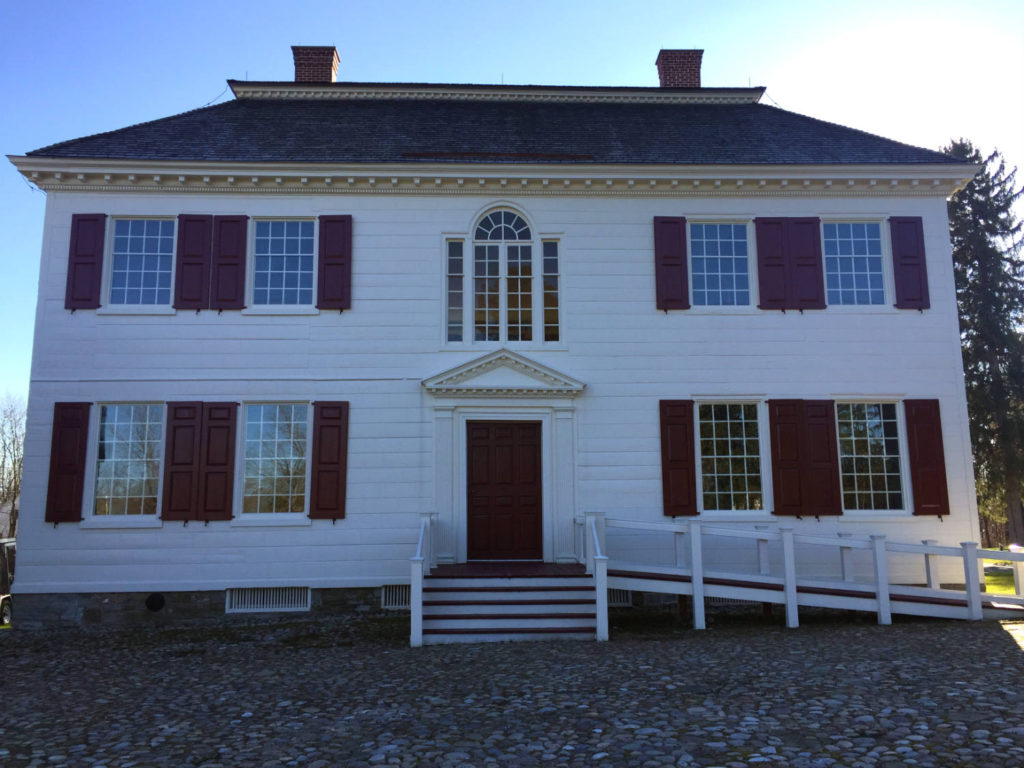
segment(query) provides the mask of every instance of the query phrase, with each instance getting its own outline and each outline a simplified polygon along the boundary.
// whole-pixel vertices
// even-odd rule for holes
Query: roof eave
[[[696,196],[705,195],[949,196],[969,182],[982,166],[968,163],[729,165],[676,165],[404,163],[385,164],[192,162],[120,160],[81,158],[51,158],[8,155],[9,159],[27,180],[44,190],[92,192],[112,191],[217,192],[253,193],[274,192],[365,192],[473,194]]]
[[[765,91],[765,87],[733,88],[668,88],[634,87],[457,84],[399,83],[307,83],[227,80],[227,84],[237,99],[378,100],[435,100],[569,102],[605,103],[744,104],[757,103]]]

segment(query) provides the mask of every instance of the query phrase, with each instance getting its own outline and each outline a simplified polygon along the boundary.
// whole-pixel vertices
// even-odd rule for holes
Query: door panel
[[[467,427],[467,471],[468,543],[467,554],[469,559],[542,559],[542,540],[541,424],[537,422],[507,422],[468,422]]]

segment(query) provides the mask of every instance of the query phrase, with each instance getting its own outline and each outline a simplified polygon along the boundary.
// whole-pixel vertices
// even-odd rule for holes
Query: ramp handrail
[[[1016,597],[1005,597],[1006,603],[1024,605],[1024,548],[1013,546],[1010,551],[981,550],[976,542],[962,542],[959,547],[940,545],[935,540],[925,540],[920,543],[888,541],[884,535],[855,536],[845,532],[834,535],[796,533],[792,527],[761,524],[750,527],[731,527],[727,523],[686,520],[648,522],[615,518],[599,512],[587,512],[586,560],[588,572],[596,572],[595,552],[606,553],[605,529],[616,528],[672,535],[675,539],[675,566],[656,566],[650,586],[657,587],[655,572],[663,578],[668,570],[687,583],[685,594],[692,594],[694,627],[701,629],[705,627],[704,602],[706,573],[704,567],[704,537],[717,536],[752,540],[756,543],[758,576],[747,574],[716,574],[718,595],[722,593],[721,576],[731,577],[756,585],[758,578],[778,584],[779,579],[769,579],[768,542],[780,542],[782,552],[782,601],[785,605],[787,626],[798,626],[797,606],[800,599],[809,604],[798,592],[797,567],[797,545],[833,547],[838,551],[841,569],[841,581],[826,580],[817,582],[818,604],[829,601],[821,593],[829,593],[848,599],[853,580],[853,550],[871,551],[872,575],[870,585],[862,584],[875,593],[872,600],[867,589],[864,597],[871,600],[880,624],[891,624],[893,585],[889,583],[888,554],[923,555],[926,587],[919,590],[946,601],[958,598],[966,604],[965,619],[978,620],[983,616],[983,596],[979,574],[979,560],[1002,560],[1014,563]],[[964,590],[943,589],[937,584],[935,557],[958,557],[963,561]],[[616,564],[633,568],[630,578],[643,580],[643,562]],[[688,568],[682,563],[688,553]],[[810,588],[802,581],[802,592]]]

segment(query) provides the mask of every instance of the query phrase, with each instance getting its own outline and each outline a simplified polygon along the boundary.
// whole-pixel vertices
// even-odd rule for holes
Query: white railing
[[[673,536],[673,565],[657,567],[645,562],[612,560],[612,568],[630,575],[611,577],[618,587],[683,594],[692,596],[693,624],[696,629],[705,629],[704,597],[727,597],[785,604],[787,627],[798,627],[798,606],[803,605],[874,610],[880,624],[890,624],[892,612],[956,616],[973,620],[982,619],[985,600],[1024,607],[1024,548],[1012,547],[1010,551],[980,550],[975,542],[963,542],[959,547],[939,546],[933,539],[917,544],[894,542],[881,535],[859,537],[846,533],[835,535],[796,534],[792,527],[759,525],[752,528],[703,523],[695,520],[644,522],[610,518],[600,513],[587,513],[583,532],[584,558],[588,573],[603,571],[607,582],[608,556],[599,564],[597,555],[607,553],[606,530],[613,528]],[[754,542],[757,574],[709,571],[705,567],[705,540],[714,537],[742,538]],[[841,579],[830,576],[810,579],[797,577],[799,547],[836,548]],[[1007,560],[1014,563],[1016,596],[982,594],[979,560]],[[926,584],[924,588],[889,583],[889,554],[922,555]],[[938,583],[936,563],[937,557],[955,557],[963,560],[964,590],[942,589]],[[870,582],[854,581],[854,551],[869,551],[872,565]],[[776,543],[782,554],[781,575],[772,575],[767,551],[770,543]]]
[[[434,558],[432,529],[436,513],[421,513],[419,538],[415,555],[410,560],[410,602],[411,622],[410,643],[411,647],[421,647],[423,640],[423,588],[424,578],[428,576],[435,563]]]

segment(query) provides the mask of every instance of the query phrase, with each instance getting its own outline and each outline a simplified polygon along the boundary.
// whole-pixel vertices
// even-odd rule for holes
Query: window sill
[[[119,529],[142,528],[161,528],[164,522],[157,515],[121,516],[112,516],[92,516],[83,518],[80,522],[79,527],[85,529]]]
[[[271,316],[292,315],[305,316],[320,315],[320,310],[315,307],[309,306],[289,306],[251,306],[241,310],[241,315],[260,315]]]
[[[166,316],[176,314],[177,310],[173,306],[156,305],[152,306],[144,305],[119,305],[115,306],[105,305],[96,310],[96,315],[130,315],[134,316],[143,315],[153,315]]]
[[[268,527],[291,526],[310,526],[312,521],[305,512],[301,513],[254,513],[239,515],[232,519],[230,525],[234,527]]]
[[[488,352],[500,349],[506,349],[524,353],[529,352],[568,351],[568,343],[564,341],[556,342],[446,342],[440,351],[461,352],[478,350],[482,352]]]

